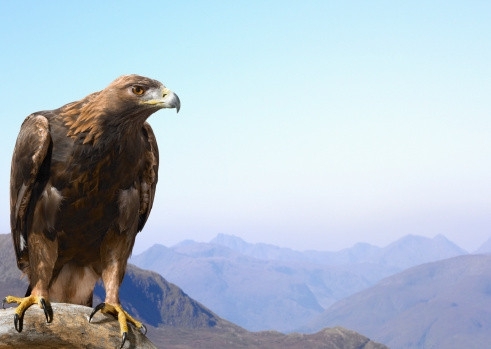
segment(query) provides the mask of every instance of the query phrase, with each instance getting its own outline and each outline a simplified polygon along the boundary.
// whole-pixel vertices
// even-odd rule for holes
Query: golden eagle
[[[146,119],[160,108],[180,108],[179,97],[158,81],[137,75],[126,75],[118,78],[102,91],[93,93],[81,100],[67,104],[55,110],[37,112],[28,116],[22,124],[12,157],[10,192],[11,230],[18,266],[29,278],[29,286],[25,297],[6,296],[3,303],[18,303],[13,320],[17,331],[22,332],[24,312],[35,302],[43,308],[48,322],[52,321],[53,313],[49,301],[71,303],[92,306],[93,288],[101,277],[106,291],[105,301],[94,308],[89,320],[98,310],[115,315],[120,323],[123,347],[127,334],[128,322],[145,332],[145,326],[131,317],[120,305],[119,290],[137,233],[144,227],[152,207],[157,182],[159,157],[155,136]]]

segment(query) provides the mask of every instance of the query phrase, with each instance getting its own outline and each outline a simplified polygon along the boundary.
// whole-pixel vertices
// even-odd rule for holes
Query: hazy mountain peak
[[[448,241],[446,242],[450,241],[442,234],[438,234],[434,236],[433,240],[438,241]]]
[[[150,256],[157,256],[164,252],[166,252],[170,250],[169,248],[161,244],[155,244],[146,250],[145,251],[146,254]]]
[[[203,258],[212,257],[225,257],[232,258],[237,255],[237,252],[230,248],[229,247],[216,244],[206,243],[201,242],[187,241],[187,244],[179,244],[175,245],[172,249],[176,252],[191,257],[205,257]]]
[[[216,237],[211,240],[210,243],[229,247],[233,249],[240,248],[250,245],[250,243],[248,243],[244,240],[238,236],[219,233]]]
[[[382,261],[398,267],[402,269],[410,267],[415,265],[449,258],[461,255],[465,255],[469,253],[449,240],[444,236],[440,234],[432,238],[416,235],[409,234],[394,242],[382,249]]]

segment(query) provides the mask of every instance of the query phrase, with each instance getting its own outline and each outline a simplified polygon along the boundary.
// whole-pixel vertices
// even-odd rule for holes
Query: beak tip
[[[174,95],[176,99],[175,107],[176,109],[176,113],[179,113],[181,106],[180,100],[178,96],[175,93]]]

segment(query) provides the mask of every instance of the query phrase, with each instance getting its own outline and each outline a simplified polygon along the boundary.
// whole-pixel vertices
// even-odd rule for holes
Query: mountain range
[[[250,244],[235,236],[219,235],[208,243],[186,241],[169,248],[157,244],[134,259],[137,264],[147,265],[179,280],[179,284],[194,293],[219,314],[228,319],[235,319],[247,328],[251,322],[241,323],[242,319],[253,318],[257,327],[268,326],[290,326],[301,332],[310,333],[325,327],[340,326],[353,329],[393,348],[407,349],[414,348],[485,348],[491,340],[491,239],[485,243],[472,256],[440,234],[432,239],[410,235],[381,248],[367,244],[357,244],[351,248],[336,252],[300,251],[264,244]],[[309,318],[302,326],[298,324]],[[235,298],[235,305],[229,306]],[[319,313],[319,306],[325,309]]]
[[[330,329],[324,329],[313,334],[291,334],[287,335],[273,331],[252,333],[232,323],[221,318],[198,302],[191,298],[178,287],[168,282],[161,276],[154,272],[148,271],[129,265],[120,290],[120,296],[122,304],[130,313],[149,325],[148,336],[158,347],[186,349],[195,348],[253,348],[286,349],[290,348],[363,349],[385,349],[384,345],[376,343],[353,331],[338,327]],[[20,272],[17,268],[10,235],[0,235],[0,294],[24,295],[27,285],[26,279],[20,279]],[[94,291],[94,303],[100,302],[104,297],[104,290],[99,283]],[[31,330],[25,328],[23,332],[27,333]]]
[[[187,294],[213,310],[220,316],[252,331],[269,330],[273,329],[287,332],[302,328],[310,321],[321,314],[332,304],[355,293],[374,285],[383,278],[397,273],[409,267],[431,261],[439,260],[468,253],[440,235],[432,239],[419,236],[409,235],[383,248],[367,244],[357,244],[350,248],[336,252],[320,251],[300,251],[264,244],[250,244],[237,237],[220,234],[208,243],[185,241],[170,248],[160,245],[155,245],[143,253],[131,258],[131,262],[140,267],[158,272],[172,282],[180,285]]]

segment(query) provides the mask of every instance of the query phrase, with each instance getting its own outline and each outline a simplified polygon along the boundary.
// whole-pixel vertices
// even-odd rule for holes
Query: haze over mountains
[[[181,286],[186,293],[212,309],[219,315],[250,330],[255,331],[273,329],[283,331],[293,331],[299,328],[305,328],[306,324],[335,302],[372,286],[383,278],[415,265],[468,253],[440,235],[432,239],[410,235],[382,248],[367,244],[357,244],[351,248],[336,252],[318,251],[297,251],[265,244],[250,244],[237,237],[221,234],[208,243],[185,241],[170,248],[160,245],[156,245],[131,259],[134,264],[157,272],[169,280]]]
[[[185,241],[170,248],[158,245],[133,258],[133,262],[157,271],[178,284],[187,292],[225,318],[254,330],[274,328],[284,331],[296,330],[309,333],[324,327],[340,326],[351,328],[393,348],[485,348],[491,340],[491,253],[491,238],[472,256],[440,234],[431,239],[411,234],[383,248],[365,244],[357,244],[351,248],[336,252],[310,251],[302,252],[265,244],[250,244],[235,236],[219,235],[208,243]]]

